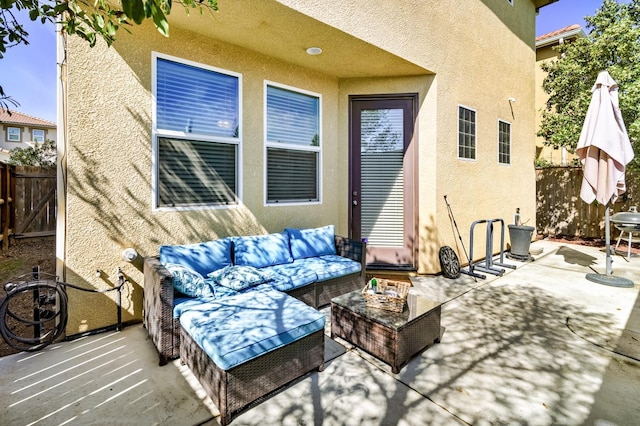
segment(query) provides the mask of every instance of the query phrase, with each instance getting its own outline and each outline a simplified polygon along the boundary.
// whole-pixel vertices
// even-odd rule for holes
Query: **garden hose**
[[[95,293],[103,293],[116,290],[118,294],[117,302],[118,312],[118,321],[116,329],[120,330],[122,325],[121,312],[121,291],[126,279],[118,267],[118,283],[115,287],[102,290],[90,289],[59,281],[53,275],[42,273],[36,270],[31,274],[26,274],[16,278],[16,282],[7,282],[4,287],[7,294],[0,304],[0,334],[9,346],[20,351],[37,351],[52,343],[62,335],[66,327],[68,318],[68,297],[66,291],[66,286],[77,290]],[[24,279],[31,278],[31,282]],[[49,279],[40,279],[44,276]]]

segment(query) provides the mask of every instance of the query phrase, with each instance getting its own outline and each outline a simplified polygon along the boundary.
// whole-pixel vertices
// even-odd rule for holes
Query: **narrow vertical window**
[[[458,158],[463,159],[476,159],[476,111],[459,105],[458,124]]]
[[[498,160],[500,164],[511,164],[511,124],[500,120],[498,124]]]
[[[20,142],[21,140],[21,129],[17,127],[8,127],[7,130],[7,141],[14,142]]]
[[[312,93],[266,84],[266,204],[320,202],[321,139],[320,130],[320,96]]]
[[[238,203],[239,175],[238,171],[240,135],[240,76],[220,71],[203,65],[156,56],[155,61],[155,108],[154,121],[155,137],[154,152],[154,201],[156,207],[188,207],[233,205]]]

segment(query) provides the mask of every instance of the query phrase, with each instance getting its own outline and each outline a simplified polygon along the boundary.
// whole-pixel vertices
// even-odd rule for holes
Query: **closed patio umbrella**
[[[581,189],[581,197],[585,202],[591,204],[594,200],[605,206],[606,274],[587,274],[587,279],[603,284],[624,287],[630,287],[634,284],[630,280],[612,276],[610,248],[610,237],[609,204],[614,202],[618,196],[626,192],[625,177],[626,165],[633,159],[634,154],[618,104],[618,87],[616,83],[607,71],[600,72],[592,89],[592,97],[581,133],[576,152],[583,165],[583,179]]]

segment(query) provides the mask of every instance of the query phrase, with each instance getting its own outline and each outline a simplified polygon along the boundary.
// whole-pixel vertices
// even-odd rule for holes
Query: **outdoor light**
[[[306,53],[310,55],[318,55],[322,53],[324,51],[319,47],[310,47],[306,49]]]
[[[122,253],[122,257],[125,261],[132,262],[138,257],[138,255],[137,251],[133,248],[126,248]]]

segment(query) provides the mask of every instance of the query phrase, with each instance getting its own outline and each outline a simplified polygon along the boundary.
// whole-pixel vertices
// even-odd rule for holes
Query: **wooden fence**
[[[56,224],[56,170],[38,167],[22,166],[9,166],[5,164],[0,164],[0,227],[3,251],[8,248],[9,238],[22,238],[55,236]]]
[[[3,250],[8,249],[9,237],[22,238],[51,236],[55,235],[56,224],[55,215],[56,179],[55,169],[43,169],[39,167],[11,166],[0,163],[0,236]],[[596,203],[589,205],[581,200],[580,191],[582,180],[582,170],[578,167],[553,167],[536,170],[537,211],[536,216],[538,234],[544,235],[589,238],[604,238],[604,207]],[[627,211],[632,204],[640,207],[640,173],[628,172],[626,177],[627,191],[612,207],[611,214],[621,211]]]
[[[580,197],[580,192],[583,173],[581,167],[553,167],[536,170],[537,181],[536,185],[537,199],[536,213],[537,233],[550,236],[562,236],[586,238],[605,238],[605,208],[597,203],[588,205]],[[640,205],[640,173],[628,171],[626,177],[627,191],[612,206],[610,214],[622,211],[627,211],[631,205]]]

